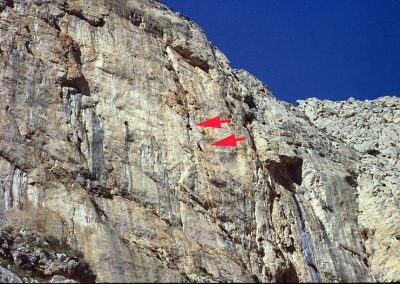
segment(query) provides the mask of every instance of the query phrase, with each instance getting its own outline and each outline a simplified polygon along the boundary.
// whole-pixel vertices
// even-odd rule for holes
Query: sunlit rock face
[[[312,99],[300,103],[297,107],[277,100],[263,83],[245,71],[232,69],[226,57],[207,40],[201,28],[185,17],[170,10],[158,1],[64,0],[2,0],[0,4],[0,227],[28,228],[41,236],[57,236],[73,249],[80,250],[100,282],[242,281],[247,282],[346,281],[400,281],[399,173],[400,101],[395,98],[384,98],[370,102],[331,102]],[[220,129],[198,128],[197,123],[217,115],[234,120]],[[235,147],[215,147],[210,144],[232,134],[247,138]]]
[[[300,102],[299,107],[309,118],[312,123],[334,139],[346,144],[358,151],[359,157],[356,170],[353,174],[353,179],[346,177],[349,183],[353,183],[356,189],[358,208],[357,220],[361,229],[362,241],[365,248],[368,263],[376,279],[382,281],[390,281],[399,280],[400,268],[400,188],[399,184],[400,178],[400,99],[395,97],[383,97],[373,101],[357,101],[353,99],[346,101],[335,102],[312,99]]]

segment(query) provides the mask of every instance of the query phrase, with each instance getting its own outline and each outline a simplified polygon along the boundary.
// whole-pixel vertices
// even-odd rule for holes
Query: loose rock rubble
[[[52,283],[59,283],[69,281],[68,283],[75,283],[74,279],[81,282],[93,282],[96,278],[87,263],[81,259],[82,255],[78,252],[72,250],[64,244],[59,244],[60,241],[52,237],[49,242],[37,234],[27,229],[21,229],[18,233],[11,230],[3,230],[0,234],[0,262],[3,267],[6,266],[8,270],[14,271],[26,283],[36,283],[44,281]],[[21,271],[24,275],[20,275]]]

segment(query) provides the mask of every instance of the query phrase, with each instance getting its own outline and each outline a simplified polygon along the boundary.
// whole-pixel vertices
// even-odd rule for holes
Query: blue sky
[[[373,99],[381,96],[392,95],[400,96],[400,2],[395,0],[232,0],[162,0],[163,3],[187,16],[201,26],[209,39],[228,57],[233,67],[246,69],[267,84],[275,96],[285,101],[294,102],[298,99],[313,97],[324,99],[339,100],[351,97],[359,99]]]

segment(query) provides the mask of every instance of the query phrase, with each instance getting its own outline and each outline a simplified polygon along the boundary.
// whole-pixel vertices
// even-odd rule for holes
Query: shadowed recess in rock
[[[293,183],[300,185],[302,182],[302,168],[303,160],[299,157],[292,157],[281,155],[279,157],[279,162],[275,161],[268,161],[267,168],[271,175],[277,183],[281,185],[288,190],[292,190]]]

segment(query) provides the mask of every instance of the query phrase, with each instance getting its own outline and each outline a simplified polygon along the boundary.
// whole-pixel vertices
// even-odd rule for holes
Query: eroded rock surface
[[[1,266],[0,267],[0,281],[3,283],[23,283],[23,281],[15,274],[9,270]]]
[[[0,264],[8,267],[12,271],[18,273],[25,283],[37,283],[44,281],[54,283],[56,280],[58,283],[68,281],[71,283],[76,282],[72,279],[82,282],[93,282],[96,278],[96,276],[87,264],[82,260],[82,256],[80,252],[72,249],[66,244],[64,240],[59,240],[53,236],[48,236],[46,240],[30,230],[23,229],[19,232],[15,232],[10,228],[0,233]]]
[[[330,123],[348,125],[347,121],[318,114],[316,109],[330,108],[333,104],[317,102],[315,107],[296,107],[275,99],[264,84],[245,71],[232,69],[224,55],[208,41],[200,28],[194,23],[156,1],[62,0],[0,1],[0,208],[1,226],[28,227],[39,234],[56,236],[67,241],[71,248],[81,250],[100,282],[245,281],[399,281],[399,239],[398,170],[391,173],[380,167],[380,173],[367,173],[382,161],[379,157],[389,148],[386,158],[398,166],[398,140],[390,132],[398,130],[373,124],[386,134],[385,143],[376,146],[378,152],[364,154],[363,142],[376,141],[365,126],[355,132],[349,128],[338,134],[324,126]],[[217,115],[235,122],[220,129],[203,129],[195,126],[198,122]],[[231,134],[247,139],[236,148],[216,148],[212,143]],[[381,107],[394,114],[399,107],[398,99],[390,99],[391,103]],[[357,138],[357,147],[349,139],[358,132],[364,133]],[[394,125],[398,119],[394,115],[387,118]],[[377,187],[381,192],[374,196]]]
[[[350,175],[346,177],[349,183],[353,184],[357,190],[358,199],[358,221],[362,229],[363,240],[371,269],[376,276],[382,281],[389,281],[398,280],[400,272],[399,258],[400,254],[400,227],[399,223],[400,217],[400,133],[400,99],[396,97],[383,97],[373,101],[357,101],[353,99],[335,102],[312,99],[300,102],[299,107],[310,119],[312,123],[329,135],[355,149],[359,152],[360,158],[357,169]],[[336,143],[331,146],[336,147]]]

